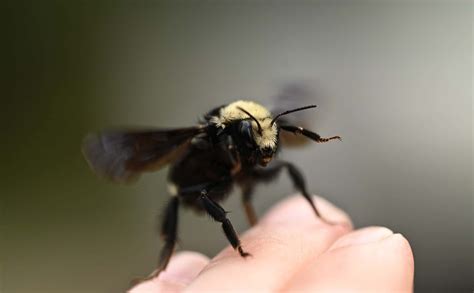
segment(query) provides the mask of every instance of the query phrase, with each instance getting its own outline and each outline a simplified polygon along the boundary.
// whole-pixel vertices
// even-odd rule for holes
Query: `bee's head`
[[[257,164],[264,166],[271,162],[277,152],[279,140],[278,136],[279,128],[276,122],[281,116],[298,111],[316,107],[315,105],[308,106],[287,111],[280,113],[272,118],[272,113],[262,106],[254,102],[248,101],[237,101],[224,107],[220,110],[219,115],[211,118],[211,122],[222,128],[232,125],[231,129],[236,144],[241,155],[241,160],[246,161],[249,165]]]
[[[242,108],[238,109],[247,114],[250,118],[241,120],[238,125],[238,129],[244,150],[244,152],[248,155],[248,159],[262,166],[266,166],[273,158],[277,150],[278,138],[278,131],[277,127],[272,121],[271,117],[265,117],[259,120],[253,116],[253,115]]]

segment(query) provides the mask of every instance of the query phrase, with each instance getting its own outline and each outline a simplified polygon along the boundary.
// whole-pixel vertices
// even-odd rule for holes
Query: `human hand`
[[[413,291],[414,263],[412,252],[408,242],[403,236],[383,227],[369,227],[353,231],[351,221],[347,214],[322,198],[315,198],[316,204],[322,216],[331,223],[338,223],[330,225],[317,218],[302,196],[288,198],[280,203],[264,216],[257,225],[243,234],[241,240],[243,247],[253,255],[244,259],[229,246],[211,260],[201,254],[194,252],[181,252],[172,257],[166,270],[156,278],[140,284],[131,289],[131,293],[194,291],[198,292],[221,291],[256,291],[260,292],[287,291],[375,291]]]

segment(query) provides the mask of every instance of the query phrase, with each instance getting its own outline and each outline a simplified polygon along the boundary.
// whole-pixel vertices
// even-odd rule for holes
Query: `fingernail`
[[[393,235],[393,231],[387,228],[383,227],[368,227],[366,228],[360,229],[345,235],[336,241],[331,247],[329,251],[340,248],[350,246],[360,245],[379,241],[389,237]]]

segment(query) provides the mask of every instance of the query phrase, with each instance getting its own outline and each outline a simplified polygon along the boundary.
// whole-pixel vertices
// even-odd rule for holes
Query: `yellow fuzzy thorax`
[[[251,120],[254,139],[258,146],[262,148],[265,147],[275,148],[277,141],[277,124],[270,125],[272,119],[271,112],[261,105],[256,102],[239,100],[224,107],[220,110],[220,115],[210,120],[219,127],[224,128],[227,123],[237,120],[248,119],[249,117],[246,113],[238,109],[239,107],[251,113],[260,123],[262,130],[261,134],[258,133],[258,127],[255,121]]]

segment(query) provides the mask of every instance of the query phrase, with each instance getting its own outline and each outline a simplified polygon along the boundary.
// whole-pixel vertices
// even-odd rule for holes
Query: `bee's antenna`
[[[283,112],[275,116],[275,118],[271,121],[270,125],[272,126],[275,122],[276,120],[282,116],[295,112],[304,110],[317,107],[317,105],[311,105],[307,106],[290,110]]]
[[[258,127],[258,133],[261,134],[262,134],[262,129],[260,124],[258,120],[252,115],[247,111],[244,109],[240,107],[236,107],[240,110],[245,113],[252,119],[255,121]]]

